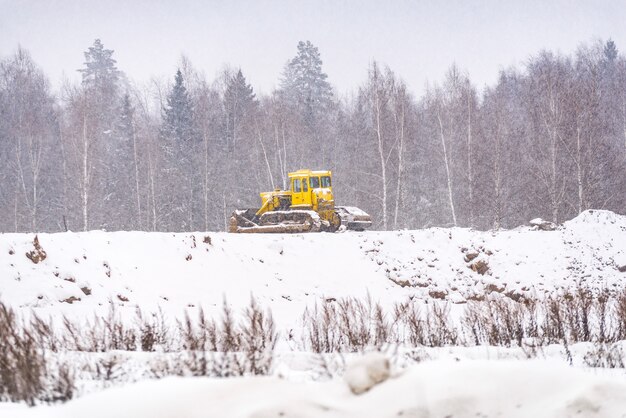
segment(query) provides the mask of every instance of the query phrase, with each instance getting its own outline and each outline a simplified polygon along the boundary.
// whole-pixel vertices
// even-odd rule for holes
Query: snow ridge
[[[208,314],[220,311],[225,299],[235,307],[246,306],[252,294],[263,305],[271,308],[280,325],[289,326],[305,307],[328,298],[369,297],[387,306],[409,297],[420,299],[436,298],[461,303],[474,296],[496,291],[514,298],[523,295],[539,296],[582,283],[589,287],[612,287],[624,282],[626,266],[626,217],[606,211],[587,211],[553,231],[537,231],[530,227],[486,232],[460,228],[432,228],[424,230],[328,234],[244,235],[215,232],[201,233],[101,232],[40,234],[36,237],[47,257],[36,264],[25,255],[34,249],[34,234],[0,234],[0,298],[17,309],[34,310],[41,314],[62,312],[70,316],[80,316],[107,309],[112,301],[122,309],[164,309],[178,315],[185,309],[202,306]]]

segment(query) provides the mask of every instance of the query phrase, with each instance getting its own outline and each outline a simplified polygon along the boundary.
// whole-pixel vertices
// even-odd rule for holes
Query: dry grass
[[[56,347],[56,340],[52,339],[53,334],[48,324],[36,317],[31,323],[27,324],[20,321],[13,310],[0,301],[0,401],[25,402],[30,405],[34,405],[38,401],[50,402],[67,400],[72,398],[74,391],[74,382],[72,373],[66,364],[54,364],[47,362],[45,354],[45,347],[52,345]]]
[[[530,340],[539,345],[562,344],[567,349],[568,345],[581,342],[612,343],[626,339],[626,289],[619,292],[595,291],[581,286],[570,291],[536,300],[518,298],[512,299],[500,294],[492,293],[467,302],[463,312],[454,319],[450,315],[451,303],[431,299],[426,303],[419,303],[413,300],[395,304],[389,313],[368,298],[364,301],[353,298],[324,301],[305,311],[302,319],[304,328],[303,345],[305,349],[316,353],[351,352],[380,347],[386,344],[398,344],[429,347],[482,345],[512,347],[522,347]]]

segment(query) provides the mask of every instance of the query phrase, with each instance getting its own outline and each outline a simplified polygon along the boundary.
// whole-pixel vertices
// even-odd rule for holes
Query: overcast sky
[[[480,87],[494,83],[501,68],[522,63],[531,55],[544,48],[570,53],[582,42],[612,38],[621,51],[626,51],[626,0],[596,1],[565,0],[499,1],[372,1],[313,0],[307,1],[233,0],[229,1],[157,0],[0,0],[0,56],[8,56],[20,43],[44,69],[56,86],[64,76],[78,79],[84,51],[99,37],[108,49],[114,49],[118,67],[132,79],[141,82],[153,76],[173,76],[182,53],[187,55],[195,66],[212,79],[226,63],[241,69],[257,91],[268,92],[277,86],[281,71],[286,61],[295,55],[298,40],[311,40],[319,49],[330,81],[342,94],[356,87],[365,80],[368,63],[374,59],[389,66],[406,81],[414,92],[420,93],[427,81],[439,81],[453,61],[467,71],[474,83]]]

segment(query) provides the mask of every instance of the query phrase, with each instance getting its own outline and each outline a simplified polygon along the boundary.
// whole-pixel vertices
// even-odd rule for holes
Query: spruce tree
[[[115,174],[110,181],[110,193],[107,199],[111,204],[111,215],[115,216],[116,222],[116,228],[127,230],[140,228],[140,219],[138,215],[137,191],[137,173],[136,166],[137,158],[135,146],[135,111],[128,92],[121,98],[121,103],[117,110],[117,117],[114,134],[111,139],[112,143],[112,160],[109,170]]]
[[[618,51],[614,41],[610,39],[606,42],[606,43],[603,50],[605,59],[606,61],[611,63],[615,62],[616,59],[618,55]]]
[[[165,159],[162,169],[162,182],[163,192],[167,202],[165,204],[170,212],[170,217],[164,222],[167,230],[191,230],[193,223],[193,214],[194,200],[199,193],[198,189],[200,182],[196,180],[197,171],[194,166],[198,143],[194,124],[192,99],[185,86],[182,73],[179,68],[176,73],[174,85],[167,98],[167,104],[163,111],[163,123],[161,129]]]
[[[84,52],[85,61],[83,69],[76,70],[82,74],[82,85],[88,97],[89,107],[92,111],[94,119],[100,124],[99,128],[102,132],[107,131],[112,129],[117,117],[117,111],[119,103],[119,89],[121,73],[116,66],[116,60],[112,58],[114,50],[105,49],[100,39],[96,39],[93,45]]]
[[[103,100],[109,99],[117,93],[118,82],[120,77],[120,72],[116,66],[116,60],[112,58],[114,50],[105,49],[100,39],[96,39],[93,45],[84,53],[85,59],[84,64],[85,68],[77,70],[82,74],[82,85],[90,89],[94,89],[101,96]]]
[[[122,103],[120,109],[120,114],[117,129],[119,133],[121,140],[125,143],[131,141],[134,134],[134,114],[135,110],[131,102],[130,97],[127,92],[122,99]]]
[[[226,116],[225,127],[228,151],[232,153],[235,149],[241,125],[245,123],[245,119],[250,115],[256,105],[255,95],[250,84],[248,84],[240,68],[235,75],[229,78],[224,95],[225,118]]]
[[[120,80],[121,72],[117,69],[112,50],[106,49],[100,39],[96,39],[91,47],[84,52],[84,68],[76,70],[82,74],[82,98],[75,103],[76,109],[82,120],[77,121],[77,132],[80,132],[81,142],[90,144],[77,152],[84,155],[78,173],[82,173],[84,189],[82,194],[83,218],[84,228],[95,226],[110,229],[118,229],[123,226],[113,215],[124,202],[118,202],[111,198],[116,194],[115,186],[118,166],[119,166],[117,144],[115,132],[120,102]],[[103,209],[91,211],[92,207]]]
[[[282,92],[293,105],[297,106],[307,124],[312,125],[314,121],[327,111],[333,99],[332,89],[327,80],[327,76],[322,70],[322,61],[318,49],[309,41],[304,42],[300,41],[297,47],[297,55],[288,62],[284,70],[281,85]]]
[[[128,93],[122,97],[122,102],[118,110],[118,119],[116,125],[116,136],[115,134],[116,144],[115,151],[118,173],[130,173],[132,169],[132,164],[134,148],[135,132],[135,111]]]
[[[181,150],[194,139],[193,114],[193,106],[192,101],[184,83],[182,72],[178,68],[175,78],[175,82],[173,87],[167,98],[167,104],[163,111],[163,125],[161,131],[162,135],[170,144],[175,149]]]

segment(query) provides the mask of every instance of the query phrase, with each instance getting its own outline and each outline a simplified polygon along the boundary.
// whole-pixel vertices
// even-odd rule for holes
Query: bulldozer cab
[[[321,171],[299,170],[295,172],[288,173],[292,195],[292,206],[299,207],[312,207],[314,204],[314,197],[313,190],[321,188],[325,188],[332,192],[331,185],[331,177],[332,175],[330,171]]]

